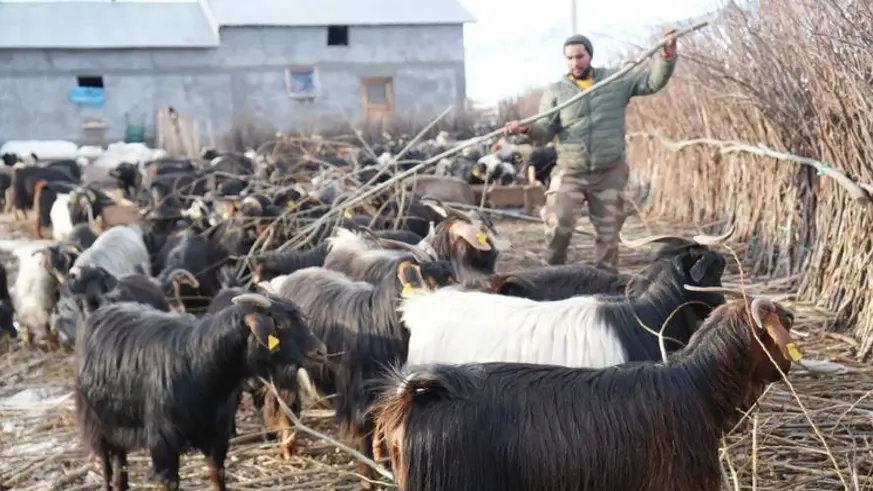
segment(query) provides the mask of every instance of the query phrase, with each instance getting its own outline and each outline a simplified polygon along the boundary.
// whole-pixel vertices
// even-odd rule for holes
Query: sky
[[[502,99],[521,93],[527,88],[541,86],[560,76],[565,71],[561,50],[563,40],[571,34],[571,0],[536,0],[516,3],[517,8],[508,8],[511,3],[504,0],[460,0],[463,6],[478,20],[464,27],[467,88],[467,96],[479,104],[491,106]],[[678,21],[706,14],[724,4],[724,0],[609,0],[603,1],[577,0],[577,30],[592,40],[594,52],[593,65],[611,65],[621,60],[607,54],[623,47],[634,54],[647,48],[645,37],[649,26]]]

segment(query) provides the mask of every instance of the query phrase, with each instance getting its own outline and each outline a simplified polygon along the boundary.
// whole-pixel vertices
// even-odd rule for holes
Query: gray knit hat
[[[580,34],[574,34],[566,39],[563,45],[563,47],[570,45],[577,45],[581,44],[585,47],[589,55],[589,56],[593,56],[593,47],[591,41],[587,37]]]

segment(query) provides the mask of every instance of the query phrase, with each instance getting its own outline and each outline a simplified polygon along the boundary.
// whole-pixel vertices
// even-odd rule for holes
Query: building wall
[[[465,97],[463,26],[350,26],[348,46],[328,47],[326,27],[267,28],[225,27],[221,30],[222,46],[216,49],[63,51],[36,50],[0,51],[0,113],[0,142],[11,139],[65,139],[80,141],[87,139],[81,123],[86,118],[96,118],[107,122],[107,141],[122,139],[126,124],[146,124],[147,136],[153,136],[155,113],[159,106],[170,105],[197,120],[202,134],[206,137],[208,125],[216,136],[229,128],[234,118],[252,115],[271,122],[283,130],[344,118],[343,113],[354,121],[362,116],[360,77],[393,77],[396,111],[398,115],[415,112],[431,116],[451,104],[462,108]],[[313,101],[293,99],[286,90],[286,68],[309,65],[316,65],[320,95]],[[102,108],[79,107],[68,100],[68,93],[80,75],[103,76],[106,100]]]

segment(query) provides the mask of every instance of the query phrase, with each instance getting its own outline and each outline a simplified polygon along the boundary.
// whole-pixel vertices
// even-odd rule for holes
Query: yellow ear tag
[[[472,170],[471,174],[475,177],[480,177],[480,172],[478,167],[474,167]]]
[[[477,234],[476,238],[478,242],[478,243],[483,245],[487,244],[487,235],[481,232]]]
[[[267,340],[267,346],[270,351],[274,350],[279,346],[280,342],[278,338],[272,335],[268,335]]]
[[[407,284],[403,286],[403,288],[401,294],[403,297],[407,297],[412,296],[415,292],[414,288],[411,284]]]
[[[296,203],[293,201],[288,201],[286,204],[286,208],[290,210],[294,210],[296,207]]]
[[[343,212],[343,216],[346,218],[352,218],[353,216],[350,210],[349,211],[348,209]]]
[[[792,360],[796,362],[800,361],[802,358],[801,354],[794,343],[789,343],[786,347],[789,355]]]

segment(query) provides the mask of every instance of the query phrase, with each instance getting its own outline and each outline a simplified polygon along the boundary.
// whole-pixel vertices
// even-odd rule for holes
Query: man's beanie
[[[570,45],[577,45],[581,44],[585,47],[589,55],[589,56],[593,56],[593,49],[591,41],[586,37],[579,34],[575,34],[566,39],[563,45],[563,47]]]

